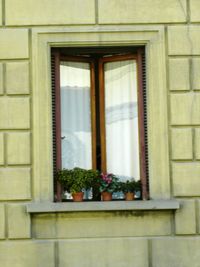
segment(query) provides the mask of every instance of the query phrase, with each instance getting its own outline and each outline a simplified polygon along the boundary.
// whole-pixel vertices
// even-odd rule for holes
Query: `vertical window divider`
[[[104,65],[102,57],[99,61],[98,68],[99,66],[99,92],[100,110],[100,130],[101,148],[101,171],[105,173],[106,173],[107,170],[106,165],[106,138],[105,119],[105,98],[104,79]]]
[[[90,92],[91,102],[91,112],[92,136],[92,168],[95,169],[97,168],[96,148],[96,138],[97,140],[96,133],[96,101],[95,84],[95,66],[94,61],[92,61],[90,62],[90,66],[91,74],[90,72],[91,78],[91,88]]]

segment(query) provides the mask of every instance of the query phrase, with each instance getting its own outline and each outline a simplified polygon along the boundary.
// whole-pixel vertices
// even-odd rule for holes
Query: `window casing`
[[[146,69],[147,73],[146,77],[147,95],[148,139],[148,154],[150,199],[155,200],[168,200],[174,196],[171,189],[169,150],[169,133],[168,128],[169,104],[166,76],[166,40],[165,27],[158,25],[138,26],[140,25],[117,25],[100,25],[97,27],[90,26],[70,27],[56,27],[45,29],[35,27],[31,34],[32,45],[31,54],[32,98],[32,134],[33,138],[32,147],[32,154],[34,161],[32,168],[32,181],[33,185],[32,196],[33,201],[41,202],[54,201],[53,170],[53,150],[52,143],[53,138],[52,127],[52,119],[51,68],[51,48],[59,47],[79,49],[96,47],[100,48],[104,47],[108,53],[109,47],[113,49],[117,47],[125,48],[128,46],[134,48],[140,45],[145,47]],[[148,204],[144,202],[142,206]],[[116,206],[114,201],[112,205]],[[127,202],[122,205],[127,205]]]
[[[148,159],[147,136],[146,92],[145,75],[145,57],[143,48],[123,47],[123,50],[118,48],[106,48],[100,49],[94,48],[84,52],[84,49],[60,49],[52,49],[52,85],[53,107],[53,140],[54,162],[54,172],[58,169],[62,169],[62,142],[66,137],[61,134],[62,130],[62,118],[61,89],[61,65],[67,63],[77,64],[84,63],[89,65],[90,77],[90,96],[91,130],[91,151],[92,157],[91,168],[97,168],[104,172],[109,171],[107,167],[108,163],[107,158],[107,148],[106,143],[108,143],[106,135],[107,129],[106,129],[105,86],[105,65],[111,63],[124,62],[125,66],[128,61],[134,63],[136,67],[136,77],[138,120],[138,139],[139,171],[142,184],[142,199],[149,199],[148,176]],[[61,198],[61,188],[59,184],[54,183],[55,190],[57,195],[56,199],[59,201]],[[83,166],[69,166],[72,167],[85,167]]]

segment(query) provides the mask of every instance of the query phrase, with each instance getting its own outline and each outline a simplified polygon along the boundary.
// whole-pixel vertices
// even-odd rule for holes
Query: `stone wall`
[[[188,266],[199,267],[200,258],[200,107],[200,0],[193,0],[84,0],[0,0],[0,183],[0,262],[3,267],[15,267],[62,267],[66,266],[75,267],[101,267],[105,266],[126,267],[132,266],[139,267],[184,267]],[[34,189],[37,174],[33,170],[35,166],[36,156],[33,152],[34,141],[33,137],[34,123],[37,119],[33,117],[34,111],[33,95],[35,89],[33,82],[32,34],[36,28],[46,31],[53,27],[64,29],[91,27],[97,28],[112,26],[117,31],[121,25],[136,27],[160,26],[164,28],[165,36],[165,61],[167,94],[168,128],[166,135],[169,146],[170,197],[180,201],[181,208],[175,212],[169,211],[77,212],[31,215],[26,212],[26,203],[35,200]],[[43,155],[37,155],[40,160]],[[159,180],[159,176],[153,178]]]

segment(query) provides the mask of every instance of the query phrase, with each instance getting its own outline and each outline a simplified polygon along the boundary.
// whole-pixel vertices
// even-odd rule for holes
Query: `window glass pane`
[[[62,147],[61,145],[62,152],[61,156],[62,162],[62,168],[70,168],[79,167],[89,169],[92,167],[91,126],[90,97],[90,63],[72,62],[65,62],[60,63],[60,75],[61,97],[61,127]]]
[[[138,116],[137,93],[137,85],[136,62],[135,60],[124,60],[126,61],[109,62],[105,63],[104,67],[105,75],[105,97],[106,131],[106,147],[107,167],[107,171],[115,174],[120,177],[121,180],[127,180],[133,178],[140,180],[139,167],[139,150],[138,127]]]

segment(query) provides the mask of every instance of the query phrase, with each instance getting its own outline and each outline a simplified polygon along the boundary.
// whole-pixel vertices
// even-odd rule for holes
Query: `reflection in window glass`
[[[61,133],[62,143],[61,148],[62,152],[61,157],[62,164],[62,168],[73,169],[71,168],[78,167],[88,169],[92,168],[91,125],[90,97],[90,63],[74,62],[68,62],[64,61],[66,62],[61,62],[60,67],[61,106]]]

